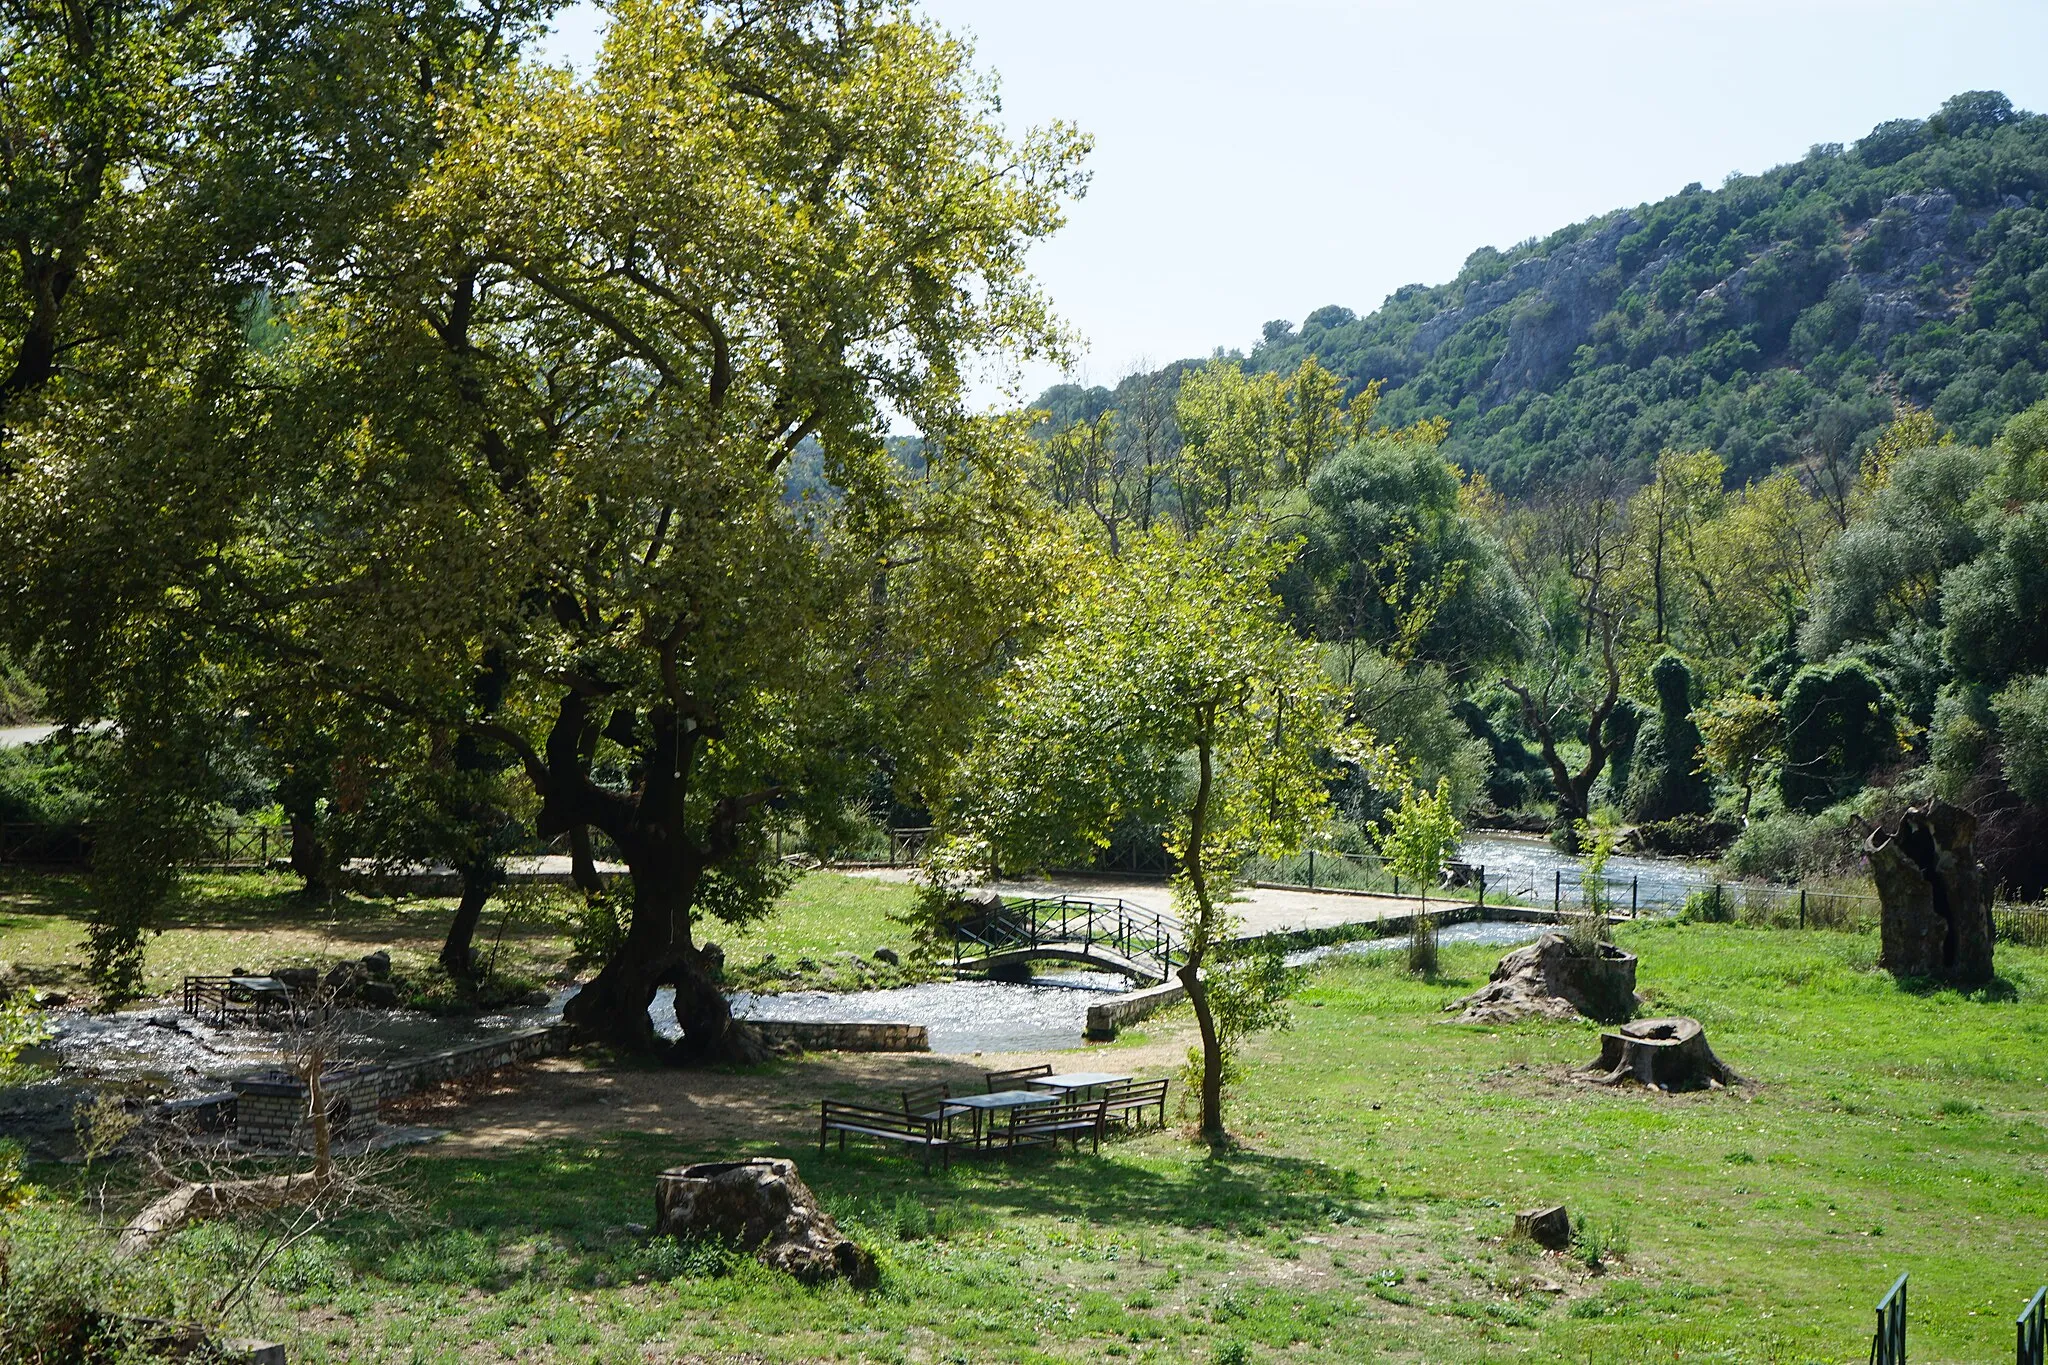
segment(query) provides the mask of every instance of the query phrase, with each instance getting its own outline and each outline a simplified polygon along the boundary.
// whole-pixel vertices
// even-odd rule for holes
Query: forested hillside
[[[1337,304],[1318,309],[1299,324],[1272,321],[1244,361],[1252,371],[1290,372],[1311,356],[1355,391],[1382,380],[1381,418],[1397,426],[1433,416],[1451,421],[1445,454],[1517,494],[1593,460],[1610,459],[1644,472],[1662,449],[1714,448],[1735,485],[1799,458],[1844,458],[1876,437],[1900,396],[1926,408],[1962,442],[1987,443],[2003,422],[2042,396],[2048,350],[2048,117],[2015,110],[2003,94],[1973,91],[1950,98],[1933,117],[1884,122],[1852,146],[1816,145],[1799,161],[1707,190],[1695,184],[1660,202],[1616,210],[1503,251],[1482,246],[1449,283],[1405,286],[1365,317]],[[1058,387],[1040,399],[1062,423],[1113,406],[1130,411],[1133,387],[1173,389],[1183,364],[1108,391]]]

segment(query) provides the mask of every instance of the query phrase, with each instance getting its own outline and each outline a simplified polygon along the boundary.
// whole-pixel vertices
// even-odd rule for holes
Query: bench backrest
[[[992,1094],[1004,1090],[1014,1088],[1015,1082],[1053,1075],[1053,1067],[1049,1064],[1041,1064],[1034,1066],[986,1073],[988,1092]]]
[[[1106,1121],[1108,1102],[1104,1099],[1067,1101],[1052,1105],[1038,1107],[1019,1114],[1014,1126],[1020,1131],[1086,1122],[1099,1125]]]
[[[934,1122],[925,1117],[885,1107],[856,1102],[829,1100],[821,1101],[821,1123],[829,1126],[840,1123],[899,1134],[929,1138],[933,1134]]]
[[[904,1113],[921,1116],[929,1115],[939,1108],[944,1100],[950,1097],[950,1086],[944,1082],[936,1085],[906,1089],[901,1092]]]
[[[1167,1077],[1154,1080],[1126,1082],[1108,1087],[1104,1093],[1105,1099],[1113,1106],[1157,1103],[1164,1100],[1170,1081]]]

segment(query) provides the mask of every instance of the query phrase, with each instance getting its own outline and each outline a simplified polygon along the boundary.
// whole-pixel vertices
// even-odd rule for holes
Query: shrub
[[[1900,755],[1900,743],[1893,703],[1874,672],[1860,659],[1844,658],[1802,668],[1789,685],[1781,707],[1784,729],[1784,759],[1779,788],[1789,809],[1811,813],[1855,794],[1879,765]]]
[[[1794,881],[1800,873],[1805,856],[1812,820],[1793,812],[1781,812],[1755,821],[1735,838],[1723,859],[1723,867],[1735,878],[1783,881]]]

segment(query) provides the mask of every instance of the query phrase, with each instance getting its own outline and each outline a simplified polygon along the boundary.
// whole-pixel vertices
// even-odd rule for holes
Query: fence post
[[[1807,889],[1801,886],[1799,897],[1799,929],[1805,929],[1807,921]]]
[[[1483,911],[1486,888],[1486,871],[1482,864],[1478,869],[1478,888],[1477,907]]]
[[[1553,903],[1553,915],[1561,918],[1561,869],[1555,869],[1554,874]]]
[[[1724,911],[1721,883],[1715,882],[1713,889],[1713,896],[1715,917],[1718,921],[1724,917]]]
[[[1634,919],[1638,915],[1639,876],[1632,876],[1631,883],[1631,901],[1630,918]]]
[[[1308,850],[1307,879],[1307,888],[1313,890],[1315,886],[1315,851],[1313,847]]]

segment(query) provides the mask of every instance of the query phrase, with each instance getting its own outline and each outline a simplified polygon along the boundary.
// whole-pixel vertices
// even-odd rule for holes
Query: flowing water
[[[1582,899],[1580,884],[1584,859],[1560,852],[1543,836],[1488,832],[1467,837],[1460,850],[1460,861],[1485,866],[1488,892],[1517,897],[1535,903],[1547,903],[1558,889],[1567,905]],[[1632,880],[1635,884],[1639,909],[1678,909],[1692,890],[1712,883],[1712,865],[1681,860],[1616,854],[1609,857],[1604,871],[1610,902],[1627,909]]]

